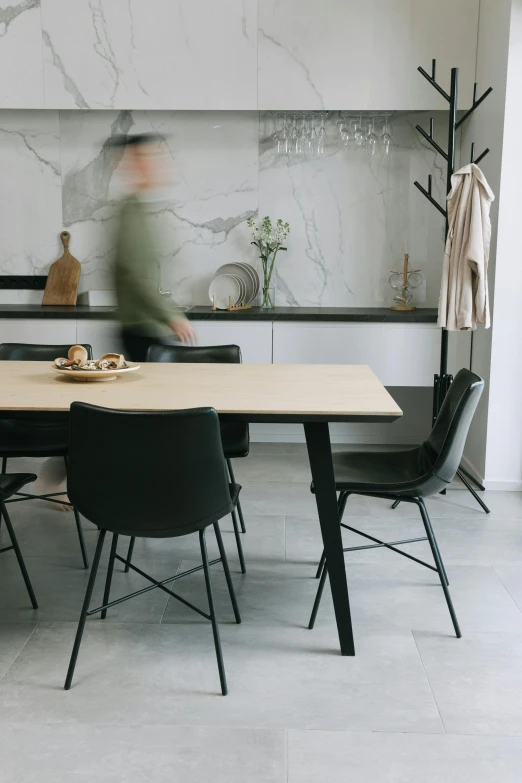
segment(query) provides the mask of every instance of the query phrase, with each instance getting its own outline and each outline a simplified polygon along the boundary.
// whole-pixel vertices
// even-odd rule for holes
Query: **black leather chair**
[[[8,459],[18,457],[62,457],[67,467],[68,439],[68,414],[50,417],[4,418],[0,419],[0,456],[2,456],[2,474],[6,473]],[[56,358],[67,355],[71,345],[48,345],[9,343],[2,343],[0,347],[0,361],[44,361],[53,362]],[[77,510],[73,508],[84,566],[88,569],[89,563],[80,520]],[[26,494],[25,500],[39,499],[64,505],[70,505],[67,501],[59,498],[63,493],[48,493],[44,495],[34,495]],[[85,345],[90,358],[92,358],[92,349],[90,345]]]
[[[233,345],[202,347],[155,344],[149,348],[146,361],[160,363],[241,363],[242,359],[239,346]],[[231,483],[236,483],[231,461],[232,458],[240,458],[248,456],[250,443],[248,423],[220,421],[220,426],[223,448]],[[234,530],[242,574],[247,573],[236,514],[234,510],[232,517]],[[237,512],[242,531],[246,532],[241,504],[238,499]],[[132,557],[134,542],[130,541],[128,559]]]
[[[438,573],[456,634],[460,639],[461,633],[448,588],[449,584],[435,536],[423,498],[438,494],[452,482],[460,465],[469,428],[484,386],[484,380],[468,370],[464,369],[459,371],[450,387],[429,438],[420,447],[398,452],[337,453],[333,455],[336,488],[339,492],[338,506],[341,526],[372,541],[373,545],[345,548],[344,552],[383,546]],[[342,522],[347,499],[352,494],[376,497],[413,503],[418,506],[426,533],[425,537],[398,541],[383,542]],[[435,566],[425,562],[397,548],[401,544],[410,543],[429,540]],[[320,582],[308,628],[313,628],[327,575],[327,565],[323,552],[316,575]]]
[[[153,589],[159,588],[211,621],[223,696],[228,692],[213,598],[209,566],[218,562],[222,563],[237,624],[241,621],[218,522],[233,511],[241,488],[229,482],[220,436],[218,416],[212,408],[189,409],[181,411],[135,412],[112,410],[76,402],[71,405],[68,486],[69,497],[82,514],[98,527],[100,531],[64,689],[70,688],[87,616],[100,612],[103,620],[109,607]],[[131,568],[153,585],[111,602],[110,592],[115,560],[127,561],[117,555],[118,537],[170,538],[188,535],[198,531],[203,564],[160,582],[130,563]],[[208,614],[167,588],[167,584],[204,569],[209,608]],[[113,534],[102,606],[88,610],[107,531]],[[213,525],[221,557],[208,562],[205,536],[206,528]],[[178,451],[171,448],[174,443],[184,444]]]
[[[32,586],[20,549],[12,524],[5,505],[6,501],[14,494],[18,492],[27,484],[36,480],[37,476],[33,474],[2,474],[0,477],[0,519],[4,518],[6,527],[11,541],[10,545],[0,548],[0,553],[6,552],[10,550],[14,550],[31,602],[34,609],[38,609],[38,606]]]

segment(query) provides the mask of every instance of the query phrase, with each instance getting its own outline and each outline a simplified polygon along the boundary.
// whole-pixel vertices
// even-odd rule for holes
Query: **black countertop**
[[[224,311],[213,311],[210,306],[195,306],[186,313],[190,319],[197,320],[232,321],[244,320],[253,321],[296,321],[367,322],[414,323],[437,323],[437,310],[433,308],[420,308],[414,311],[403,312],[382,308],[300,307],[277,307],[265,310],[259,307],[253,307],[249,310],[232,312]],[[13,304],[0,304],[0,318],[23,318],[108,320],[116,317],[115,307],[95,307],[86,305],[68,306],[53,306]]]

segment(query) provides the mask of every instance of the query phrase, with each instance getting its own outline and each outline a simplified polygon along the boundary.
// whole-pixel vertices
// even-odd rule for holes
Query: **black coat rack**
[[[474,84],[472,107],[457,121],[459,68],[451,68],[451,81],[449,94],[436,82],[436,60],[432,59],[432,75],[419,66],[418,70],[424,77],[449,103],[448,138],[447,152],[444,151],[434,139],[434,119],[430,118],[430,129],[428,134],[419,124],[415,127],[423,137],[447,162],[446,195],[451,191],[451,180],[455,166],[455,153],[456,131],[471,115],[493,90],[490,86],[477,100],[477,83]],[[440,372],[434,376],[433,413],[433,422],[436,419],[453,378],[447,371],[448,353],[448,331],[443,328],[441,338]],[[432,196],[432,174],[428,178],[428,187],[426,190],[417,180],[413,183],[446,219],[445,235],[446,240],[449,229],[447,208],[443,208]],[[474,490],[468,480],[472,481],[481,491],[485,489],[476,479],[461,466],[457,472],[460,479],[482,507],[486,513],[490,513],[488,508]],[[472,142],[470,162],[477,164],[490,152],[488,147],[475,159],[475,146]]]

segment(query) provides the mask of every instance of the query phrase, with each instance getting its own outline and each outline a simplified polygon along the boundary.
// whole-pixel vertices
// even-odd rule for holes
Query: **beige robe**
[[[491,234],[490,209],[494,196],[480,168],[474,164],[468,164],[452,175],[452,188],[447,198],[449,230],[445,249],[439,305],[438,325],[451,331],[475,329],[478,323],[490,327],[487,272]]]

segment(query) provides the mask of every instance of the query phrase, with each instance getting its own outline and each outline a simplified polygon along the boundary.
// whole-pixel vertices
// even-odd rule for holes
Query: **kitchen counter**
[[[422,308],[407,312],[393,311],[387,308],[295,307],[277,307],[267,310],[255,306],[249,310],[232,312],[224,311],[213,311],[210,306],[194,306],[187,313],[189,319],[221,322],[242,320],[253,321],[299,321],[303,322],[310,321],[396,323],[437,323],[437,310],[433,308]],[[85,305],[69,306],[54,306],[11,304],[0,304],[0,319],[68,319],[109,320],[115,317],[116,309],[112,307],[97,307]]]

